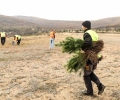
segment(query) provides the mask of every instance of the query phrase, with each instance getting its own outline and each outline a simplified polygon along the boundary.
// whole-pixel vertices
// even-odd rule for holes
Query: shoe
[[[93,96],[93,93],[86,92],[88,91],[86,90],[82,90],[82,94],[89,96]]]
[[[100,95],[104,92],[105,86],[102,84],[100,84],[98,88],[99,92],[98,90],[98,95]]]

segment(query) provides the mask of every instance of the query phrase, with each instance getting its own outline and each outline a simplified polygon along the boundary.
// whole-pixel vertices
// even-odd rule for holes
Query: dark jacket
[[[82,51],[83,49],[84,51],[88,48],[92,46],[92,39],[89,33],[85,33],[87,30],[86,31],[85,29],[83,37],[84,43],[82,47]]]

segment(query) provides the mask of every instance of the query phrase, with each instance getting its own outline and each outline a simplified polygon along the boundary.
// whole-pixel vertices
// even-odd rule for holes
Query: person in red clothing
[[[54,47],[55,35],[55,31],[53,30],[49,33],[50,41],[50,49],[53,49]]]

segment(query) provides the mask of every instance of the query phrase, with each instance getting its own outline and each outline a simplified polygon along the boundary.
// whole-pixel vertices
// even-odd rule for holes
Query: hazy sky
[[[37,17],[46,19],[59,20],[75,20],[79,21],[86,20],[95,20],[110,17],[119,17],[120,15],[120,7],[119,0],[0,0],[0,14],[3,15],[12,16],[16,15],[29,16]]]

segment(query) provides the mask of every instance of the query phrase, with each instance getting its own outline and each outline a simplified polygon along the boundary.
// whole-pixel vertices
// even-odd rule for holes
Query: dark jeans
[[[1,44],[4,45],[6,40],[6,37],[1,37]]]
[[[84,68],[84,76],[83,76],[86,88],[87,88],[87,92],[89,93],[93,93],[92,81],[91,83],[92,80],[98,87],[101,83],[97,76],[94,74],[93,69],[94,66],[91,64],[88,66],[90,68]],[[97,66],[97,65],[98,64],[94,65]]]

